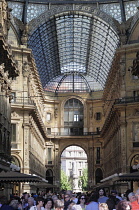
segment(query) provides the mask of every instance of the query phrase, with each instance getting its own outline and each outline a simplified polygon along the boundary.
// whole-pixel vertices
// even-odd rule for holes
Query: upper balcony
[[[115,100],[115,104],[117,105],[118,104],[123,104],[132,103],[139,102],[139,96],[133,96],[131,97],[126,97],[118,99]]]
[[[11,107],[14,108],[25,109],[30,110],[34,109],[35,105],[35,103],[29,98],[15,97],[12,93],[11,100]]]
[[[97,136],[100,136],[101,131],[99,130],[98,130],[94,132],[87,132],[83,131],[83,128],[75,127],[74,128],[70,127],[70,128],[65,127],[61,127],[59,128],[55,128],[52,130],[51,128],[47,128],[47,135],[49,138],[53,138],[53,137],[55,138],[61,136],[95,136],[93,135]]]

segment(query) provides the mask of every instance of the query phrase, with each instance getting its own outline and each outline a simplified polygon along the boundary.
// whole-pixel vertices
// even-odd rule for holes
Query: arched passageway
[[[61,155],[61,188],[63,189],[72,190],[73,192],[77,192],[86,190],[88,187],[88,170],[87,155],[85,151],[81,147],[77,146],[73,145],[75,146],[69,146],[65,148]],[[66,185],[65,180],[67,180],[67,184]]]

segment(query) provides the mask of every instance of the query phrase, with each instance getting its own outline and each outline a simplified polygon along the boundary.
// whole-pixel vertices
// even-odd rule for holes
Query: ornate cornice
[[[118,32],[119,30],[119,25],[120,25],[118,21],[117,21],[113,18],[107,14],[102,11],[98,9],[93,7],[94,6],[84,5],[74,5],[74,8],[73,5],[59,5],[57,6],[53,6],[53,8],[48,11],[43,13],[38,17],[29,22],[28,27],[28,33],[31,35],[34,31],[37,28],[41,25],[45,23],[47,21],[54,16],[56,17],[58,14],[58,16],[69,13],[73,13],[74,12],[76,14],[83,13],[90,16],[94,16],[99,18],[103,20],[109,24],[114,30]]]

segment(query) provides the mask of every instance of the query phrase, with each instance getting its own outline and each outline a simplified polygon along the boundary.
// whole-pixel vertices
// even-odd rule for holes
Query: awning
[[[52,184],[46,183],[44,183],[43,181],[41,182],[33,184],[39,188],[45,188],[43,189],[48,188],[57,188],[57,186]]]
[[[128,173],[119,175],[119,179],[116,181],[139,181],[139,170],[138,172]]]
[[[42,178],[37,176],[34,176],[27,174],[17,172],[11,171],[6,172],[2,171],[0,174],[0,182],[16,182],[14,183],[21,182],[42,182]]]

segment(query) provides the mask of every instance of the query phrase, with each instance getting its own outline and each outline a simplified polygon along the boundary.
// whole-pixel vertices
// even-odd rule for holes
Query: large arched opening
[[[60,182],[61,190],[71,190],[74,192],[80,192],[84,191],[88,189],[88,166],[87,155],[84,149],[78,146],[74,145],[73,145],[65,148],[61,154],[61,175]]]

